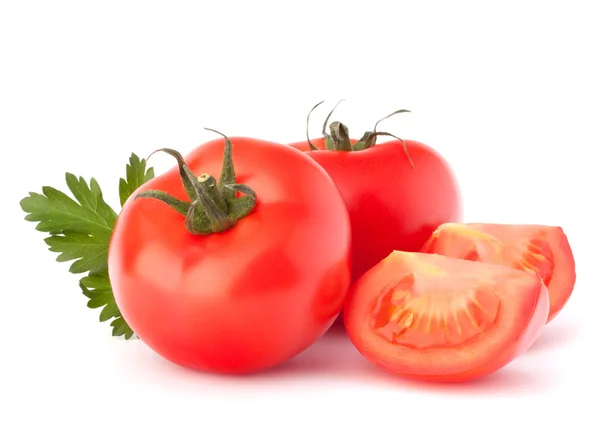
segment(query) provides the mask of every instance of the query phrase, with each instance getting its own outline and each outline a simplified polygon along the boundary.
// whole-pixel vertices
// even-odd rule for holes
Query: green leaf
[[[102,308],[99,317],[101,322],[111,320],[112,332],[113,336],[124,336],[127,340],[135,334],[122,316],[115,301],[108,273],[108,251],[111,237],[118,214],[104,201],[101,189],[97,181],[93,177],[89,183],[83,178],[67,173],[66,182],[73,198],[55,188],[44,186],[41,194],[32,192],[19,203],[26,214],[25,220],[38,223],[35,229],[51,234],[45,240],[51,252],[59,253],[57,262],[75,261],[70,265],[70,272],[77,274],[88,273],[86,277],[81,278],[79,284],[83,293],[89,300],[87,304],[89,308]],[[120,198],[122,204],[140,186],[154,176],[153,168],[146,169],[146,161],[132,154],[126,169],[126,179],[120,179]]]
[[[105,270],[99,274],[93,275],[91,274],[81,279],[79,284],[83,293],[89,300],[87,304],[88,308],[103,308],[99,316],[100,321],[103,322],[113,319],[111,325],[113,328],[112,336],[125,336],[126,339],[130,339],[134,334],[133,330],[131,329],[122,316],[115,301],[107,270]]]
[[[134,333],[122,317],[120,317],[115,319],[110,323],[113,328],[112,335],[115,336],[120,336],[124,335],[125,339],[131,339]]]
[[[63,235],[57,234],[46,238],[45,241],[49,246],[49,251],[61,253],[57,258],[58,263],[78,259],[70,266],[70,272],[77,274],[84,273],[88,271],[92,274],[97,274],[108,268],[108,253],[109,243],[106,239],[84,234],[69,232],[65,231]]]
[[[92,275],[91,274],[85,277],[80,280],[81,284],[88,288],[93,288],[98,291],[112,291],[112,287],[108,276],[107,271],[102,271],[104,272],[98,274]]]
[[[117,317],[121,317],[121,315],[119,310],[116,304],[114,305],[105,305],[99,316],[100,322],[104,322]]]
[[[57,260],[62,261],[80,259],[75,264],[73,272],[80,273],[89,271],[98,272],[106,265],[106,253],[117,215],[103,199],[102,192],[96,181],[92,178],[90,187],[83,178],[78,178],[67,172],[66,177],[67,184],[77,201],[57,189],[49,187],[42,187],[43,194],[32,193],[21,201],[20,205],[27,214],[25,218],[28,221],[38,222],[37,230],[50,233],[52,237],[45,239],[51,251],[61,253]]]
[[[58,233],[69,231],[86,234],[93,234],[99,236],[110,237],[116,216],[115,212],[111,208],[112,216],[108,221],[105,216],[100,215],[97,210],[93,209],[86,205],[79,204],[64,193],[54,188],[46,186],[42,188],[42,194],[31,192],[29,196],[23,199],[20,204],[24,212],[29,214],[24,218],[28,221],[39,222],[35,229],[43,232]],[[102,214],[106,216],[106,207],[110,208],[96,192],[89,191],[89,196],[98,198],[86,199],[86,203],[92,201],[104,203],[100,208]]]
[[[128,198],[142,185],[154,177],[154,171],[152,167],[146,169],[146,159],[141,159],[136,155],[132,153],[129,160],[129,163],[126,167],[126,179],[121,178],[119,182],[119,193],[121,206],[123,206]]]
[[[95,212],[100,220],[101,220],[112,229],[114,226],[117,215],[109,205],[104,202],[101,189],[96,180],[92,177],[89,188],[85,180],[81,177],[78,179],[73,175],[67,172],[66,177],[67,185],[75,197],[82,205],[87,207]]]

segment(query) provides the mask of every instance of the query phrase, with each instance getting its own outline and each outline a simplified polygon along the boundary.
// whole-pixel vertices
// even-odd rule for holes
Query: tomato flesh
[[[390,342],[416,348],[426,348],[438,346],[457,346],[484,332],[496,319],[500,305],[500,298],[489,288],[462,288],[450,293],[446,290],[442,281],[444,274],[432,277],[434,283],[415,282],[414,273],[407,273],[391,286],[389,290],[382,293],[374,312],[375,321],[374,327],[380,335]],[[460,277],[455,277],[455,285],[459,287]],[[468,278],[464,282],[464,286],[468,286]]]
[[[549,321],[555,317],[564,306],[572,293],[575,282],[575,267],[573,255],[566,236],[560,227],[533,225],[468,223],[447,223],[438,227],[421,249],[422,252],[435,253],[469,260],[506,266],[534,273],[543,280],[549,291],[550,301]]]
[[[408,377],[437,381],[463,381],[487,375],[503,367],[527,349],[539,335],[546,321],[549,309],[548,292],[542,280],[532,274],[502,266],[480,263],[433,254],[395,251],[368,272],[354,284],[344,307],[344,321],[350,338],[359,351],[372,362],[388,370]]]

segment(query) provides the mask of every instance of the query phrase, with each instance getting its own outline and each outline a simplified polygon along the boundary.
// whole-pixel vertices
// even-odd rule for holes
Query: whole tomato
[[[350,224],[346,208],[334,183],[322,168],[304,154],[285,145],[244,137],[224,138],[198,146],[185,159],[174,150],[162,149],[178,160],[178,166],[143,185],[127,202],[118,218],[109,249],[109,273],[116,301],[124,317],[138,336],[152,349],[170,361],[190,368],[225,373],[243,373],[257,371],[279,364],[305,349],[326,331],[340,311],[350,284]],[[219,182],[211,175],[220,175]]]
[[[289,145],[306,153],[327,171],[339,189],[349,212],[352,231],[352,278],[354,282],[367,271],[395,250],[417,252],[436,228],[443,223],[460,221],[462,217],[462,202],[458,183],[449,165],[441,155],[430,147],[418,141],[396,139],[376,145],[377,136],[395,136],[385,132],[377,132],[377,124],[372,132],[367,132],[358,140],[350,138],[346,126],[336,121],[329,124],[330,134],[324,132],[331,112],[323,125],[323,137],[294,143]],[[397,113],[410,111],[399,110],[381,120]]]

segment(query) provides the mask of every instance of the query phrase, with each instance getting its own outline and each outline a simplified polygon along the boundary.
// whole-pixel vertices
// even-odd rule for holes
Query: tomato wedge
[[[449,223],[439,226],[420,251],[431,253],[506,266],[536,273],[543,280],[549,291],[550,305],[548,321],[554,318],[565,305],[573,291],[576,277],[574,257],[566,236],[561,227],[538,225],[468,223]]]
[[[549,307],[548,291],[542,280],[533,274],[502,266],[469,261],[433,254],[395,251],[360,278],[350,292],[344,310],[344,321],[349,337],[358,350],[369,360],[380,367],[407,377],[440,382],[458,382],[485,376],[503,367],[527,349],[539,335],[547,319]]]

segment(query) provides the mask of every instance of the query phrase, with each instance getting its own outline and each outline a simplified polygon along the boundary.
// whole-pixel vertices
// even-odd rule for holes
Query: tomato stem
[[[389,136],[394,138],[398,140],[402,143],[403,147],[411,168],[414,168],[414,163],[408,151],[407,146],[404,140],[399,137],[387,132],[377,132],[373,131],[375,132],[368,132],[369,134],[366,141],[367,143],[374,139],[378,136]]]
[[[323,124],[322,131],[326,150],[335,151],[361,151],[370,148],[376,144],[376,140],[378,136],[389,136],[399,140],[402,144],[411,168],[414,168],[414,163],[409,153],[405,142],[399,137],[387,132],[378,132],[377,127],[383,121],[397,114],[412,112],[410,110],[404,109],[397,110],[379,120],[375,123],[373,131],[366,131],[363,135],[355,144],[352,144],[347,126],[340,122],[334,121],[328,125],[330,119],[337,106],[345,99],[341,99],[336,104],[327,116]],[[306,122],[306,135],[310,151],[318,150],[311,141],[309,135],[309,123],[312,112],[324,102],[322,101],[318,103],[309,111]],[[329,127],[329,133],[327,133],[327,127]]]
[[[309,134],[309,129],[310,117],[313,111],[324,102],[324,100],[313,106],[313,107],[309,112],[307,116],[306,123],[306,136],[310,151],[314,151],[319,149],[311,142]]]
[[[164,148],[157,150],[151,154],[161,151],[173,156],[177,162],[184,189],[191,202],[182,201],[162,191],[150,190],[139,193],[135,198],[152,198],[163,202],[185,217],[185,224],[189,232],[193,234],[206,235],[224,231],[232,227],[242,218],[250,213],[256,205],[257,199],[256,193],[249,186],[236,183],[236,179],[232,156],[232,143],[226,135],[212,129],[206,129],[217,133],[225,138],[225,144],[221,174],[218,183],[212,175],[204,173],[198,177],[193,174],[180,153],[172,149]],[[243,196],[236,196],[239,191]]]
[[[229,211],[229,206],[226,200],[225,201],[225,196],[229,198],[232,191],[228,190],[222,193],[217,185],[217,182],[215,178],[209,174],[205,173],[198,177],[198,181],[204,188],[207,193],[210,197],[220,209],[226,213]],[[233,197],[236,195],[233,193]],[[235,177],[234,180],[235,183]]]
[[[412,111],[405,109],[399,109],[401,110],[397,110],[386,116],[382,118],[376,122],[374,127],[373,132],[375,132],[377,131],[377,127],[379,124],[381,122],[397,114],[404,113],[409,113]]]
[[[337,152],[336,144],[334,140],[331,135],[326,132],[328,123],[331,116],[335,110],[344,99],[338,101],[331,111],[330,111],[325,120],[323,124],[322,130],[322,134],[324,138],[325,142],[325,146],[327,150],[336,150]],[[330,128],[331,130],[331,125]]]
[[[232,144],[229,138],[221,132],[209,128],[205,128],[206,130],[211,131],[220,135],[225,139],[225,146],[221,173],[218,185],[221,190],[224,184],[225,185],[236,183],[236,178],[232,154]],[[223,191],[221,194],[227,205],[235,199],[235,194],[230,191]]]
[[[175,210],[183,215],[187,214],[187,212],[191,206],[189,202],[183,201],[176,198],[170,195],[165,192],[156,190],[150,190],[139,193],[135,198],[153,198],[161,201],[170,206]]]
[[[330,124],[330,128],[331,136],[335,149],[339,151],[352,151],[352,146],[347,126],[339,122],[335,121]]]

